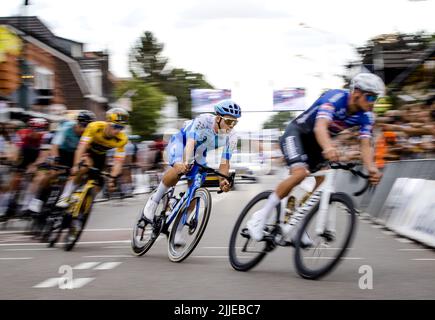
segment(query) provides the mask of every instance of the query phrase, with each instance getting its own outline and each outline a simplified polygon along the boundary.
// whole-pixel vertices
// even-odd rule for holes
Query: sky
[[[324,88],[341,88],[343,84],[339,75],[345,72],[343,65],[358,58],[354,48],[365,44],[367,40],[376,35],[395,32],[415,32],[420,31],[435,32],[435,0],[327,0],[260,0],[125,0],[121,1],[81,0],[68,1],[48,0],[32,0],[25,14],[37,16],[58,36],[85,43],[85,50],[107,50],[110,54],[110,69],[117,77],[128,77],[128,52],[144,31],[152,31],[158,40],[165,45],[163,55],[169,58],[169,66],[182,68],[204,74],[207,81],[217,88],[232,89],[232,98],[246,111],[257,111],[272,110],[272,91],[288,87],[305,87],[307,91],[307,105],[311,104]],[[239,130],[256,130],[273,113],[245,112],[239,124]],[[2,1],[0,16],[23,14],[23,0]]]

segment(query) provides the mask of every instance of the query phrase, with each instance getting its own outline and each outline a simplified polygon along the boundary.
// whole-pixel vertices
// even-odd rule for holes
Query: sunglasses
[[[123,130],[125,127],[122,125],[117,124],[113,124],[111,125],[113,129],[119,130]]]
[[[365,98],[367,102],[372,103],[376,101],[378,97],[377,95],[370,93],[364,93]]]
[[[235,126],[238,122],[238,120],[230,118],[222,117],[221,115],[221,117],[224,121],[226,125],[231,126]]]

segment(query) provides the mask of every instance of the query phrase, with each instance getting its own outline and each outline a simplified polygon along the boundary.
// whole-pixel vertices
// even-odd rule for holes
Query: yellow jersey
[[[128,141],[128,136],[124,132],[120,132],[116,135],[112,137],[107,137],[104,132],[106,127],[111,124],[104,121],[96,121],[87,125],[85,130],[80,139],[80,143],[89,145],[89,149],[94,153],[101,155],[106,154],[108,150],[116,148],[115,153],[115,157],[120,158],[125,158],[125,146]]]

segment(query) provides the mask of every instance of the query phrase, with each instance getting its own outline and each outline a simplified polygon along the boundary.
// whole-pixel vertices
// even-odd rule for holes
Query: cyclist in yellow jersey
[[[80,140],[79,146],[76,151],[74,157],[74,163],[71,172],[70,178],[64,189],[59,201],[56,206],[61,208],[65,208],[69,205],[68,200],[72,193],[80,183],[82,177],[89,169],[86,167],[79,168],[79,164],[83,161],[87,166],[97,168],[101,170],[104,168],[106,160],[106,154],[108,150],[115,149],[114,163],[111,172],[111,178],[108,183],[109,190],[113,192],[114,186],[114,179],[121,173],[125,156],[125,152],[124,148],[128,141],[128,136],[122,131],[128,122],[129,115],[128,112],[121,108],[112,108],[106,112],[106,121],[98,121],[90,123],[87,127]]]

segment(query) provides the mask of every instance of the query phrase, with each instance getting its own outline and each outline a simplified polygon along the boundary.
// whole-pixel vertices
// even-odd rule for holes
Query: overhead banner
[[[304,111],[307,107],[306,105],[305,88],[288,88],[280,90],[273,90],[273,111]]]
[[[214,112],[214,105],[220,101],[227,99],[231,99],[231,90],[227,89],[191,89],[192,109],[192,113],[201,113]]]

